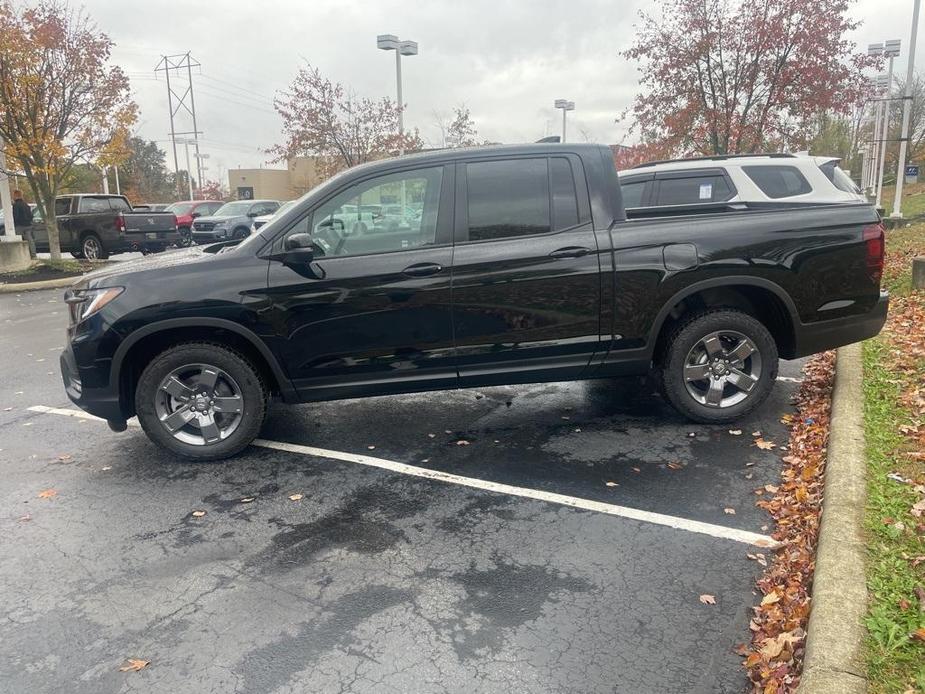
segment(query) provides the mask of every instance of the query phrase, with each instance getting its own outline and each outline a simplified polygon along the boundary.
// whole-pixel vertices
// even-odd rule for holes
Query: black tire
[[[719,309],[697,315],[676,328],[668,340],[660,362],[659,383],[663,395],[677,411],[693,421],[706,424],[726,423],[748,415],[763,403],[773,388],[778,372],[778,354],[776,342],[766,327],[752,316],[734,309]],[[703,341],[717,335],[722,336],[715,339],[727,342],[710,343],[732,345],[735,339],[733,335],[741,336],[750,341],[746,349],[755,349],[743,362],[732,358],[736,355],[721,353],[717,360],[711,362]],[[728,405],[711,405],[698,399],[702,397],[709,400],[708,393],[715,382],[722,402],[730,401]],[[686,369],[704,370],[710,375],[702,380],[688,381]],[[751,384],[747,391],[727,382],[725,376]],[[699,354],[701,363],[692,363],[692,359]],[[746,380],[739,377],[743,373],[751,377]],[[740,395],[744,396],[739,402],[735,401]],[[713,369],[720,371],[715,377]]]
[[[179,237],[176,245],[178,248],[187,247],[191,246],[193,244],[191,230],[189,227],[181,227],[178,229]]]
[[[250,234],[250,230],[245,227],[237,227],[233,232],[232,239],[242,239],[247,238]]]
[[[80,251],[84,258],[91,260],[104,260],[109,257],[109,253],[97,234],[91,232],[83,235],[81,241]]]
[[[218,344],[197,342],[179,344],[164,351],[150,362],[141,375],[135,393],[135,406],[139,421],[146,434],[156,445],[185,458],[202,461],[219,460],[233,456],[248,446],[258,434],[266,417],[268,398],[268,389],[259,371],[244,355]],[[158,398],[163,396],[160,386],[168,376],[188,365],[211,367],[227,374],[239,389],[242,402],[238,424],[227,436],[217,441],[197,445],[178,439],[175,433],[171,433],[158,414]],[[195,424],[185,429],[195,430]]]

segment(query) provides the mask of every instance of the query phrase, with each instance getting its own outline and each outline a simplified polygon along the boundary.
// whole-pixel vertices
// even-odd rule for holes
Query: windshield
[[[275,212],[269,214],[271,216],[275,217],[280,215],[293,206],[296,202],[294,199],[293,201],[289,201],[281,205]]]
[[[175,203],[165,208],[164,212],[169,212],[178,215],[184,215],[189,213],[192,209],[194,205],[191,203]]]
[[[229,217],[236,216],[245,216],[253,203],[250,201],[236,201],[224,205],[212,216],[225,216]]]

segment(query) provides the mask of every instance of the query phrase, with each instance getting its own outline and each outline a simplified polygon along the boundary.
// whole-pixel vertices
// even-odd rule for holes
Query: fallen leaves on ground
[[[608,481],[604,484],[608,487],[614,487],[619,486],[619,484],[615,482],[611,481]]]
[[[56,497],[58,493],[55,489],[47,489],[39,492],[38,497],[43,499],[47,499]]]
[[[206,511],[202,510],[194,510],[191,515],[194,517],[198,518],[202,517],[206,515]]]
[[[739,429],[732,429],[728,431],[729,434],[735,436],[741,436],[743,432]]]
[[[715,596],[707,594],[703,594],[699,596],[699,601],[703,604],[712,605],[716,604]]]
[[[289,500],[294,501],[298,501],[302,499],[304,495],[300,493],[296,493],[288,496]]]
[[[129,658],[124,665],[119,668],[119,672],[138,671],[147,667],[150,663],[150,661],[141,659]]]
[[[735,509],[730,507],[727,507],[723,509],[724,513],[728,515],[735,515],[736,513]]]
[[[470,444],[469,440],[461,439],[456,441],[456,445],[459,446],[466,446],[470,445]]]
[[[834,351],[810,359],[804,370],[805,378],[796,397],[797,415],[789,417],[790,437],[779,484],[765,486],[757,491],[761,497],[756,504],[770,513],[776,523],[772,536],[780,545],[767,561],[763,554],[747,555],[767,568],[757,582],[762,598],[750,623],[752,640],[743,662],[756,693],[784,694],[795,691],[801,674],[805,644],[805,631],[810,609],[810,597],[822,499],[825,452],[828,436],[831,392],[834,370]],[[776,444],[761,438],[761,432],[754,432],[755,446],[770,451]]]

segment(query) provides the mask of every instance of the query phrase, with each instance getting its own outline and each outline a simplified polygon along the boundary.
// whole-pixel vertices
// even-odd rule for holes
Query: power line
[[[270,97],[252,90],[240,86],[231,82],[208,75],[204,73],[200,75],[205,79],[225,85],[259,98],[264,101],[272,101],[272,97]]]

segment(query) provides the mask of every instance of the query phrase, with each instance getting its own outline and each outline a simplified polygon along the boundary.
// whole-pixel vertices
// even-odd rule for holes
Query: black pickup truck
[[[191,459],[217,459],[239,452],[259,433],[271,394],[291,403],[449,388],[614,377],[654,372],[667,401],[696,422],[721,423],[743,416],[761,404],[775,384],[779,358],[792,359],[877,335],[885,321],[889,297],[880,288],[885,238],[878,214],[867,204],[807,205],[627,221],[610,149],[601,146],[545,144],[431,152],[358,166],[328,180],[245,240],[200,247],[89,275],[66,292],[71,319],[61,365],[69,398],[120,431],[135,414],[152,441]],[[360,210],[385,203],[417,210],[387,226],[370,224]]]
[[[76,258],[105,259],[112,255],[125,252],[138,251],[145,253],[162,251],[179,241],[176,217],[171,213],[145,211],[135,213],[125,196],[102,194],[79,194],[56,197],[55,212],[61,251],[69,252]],[[36,208],[32,225],[37,251],[46,252],[50,249],[47,228],[38,208]]]

